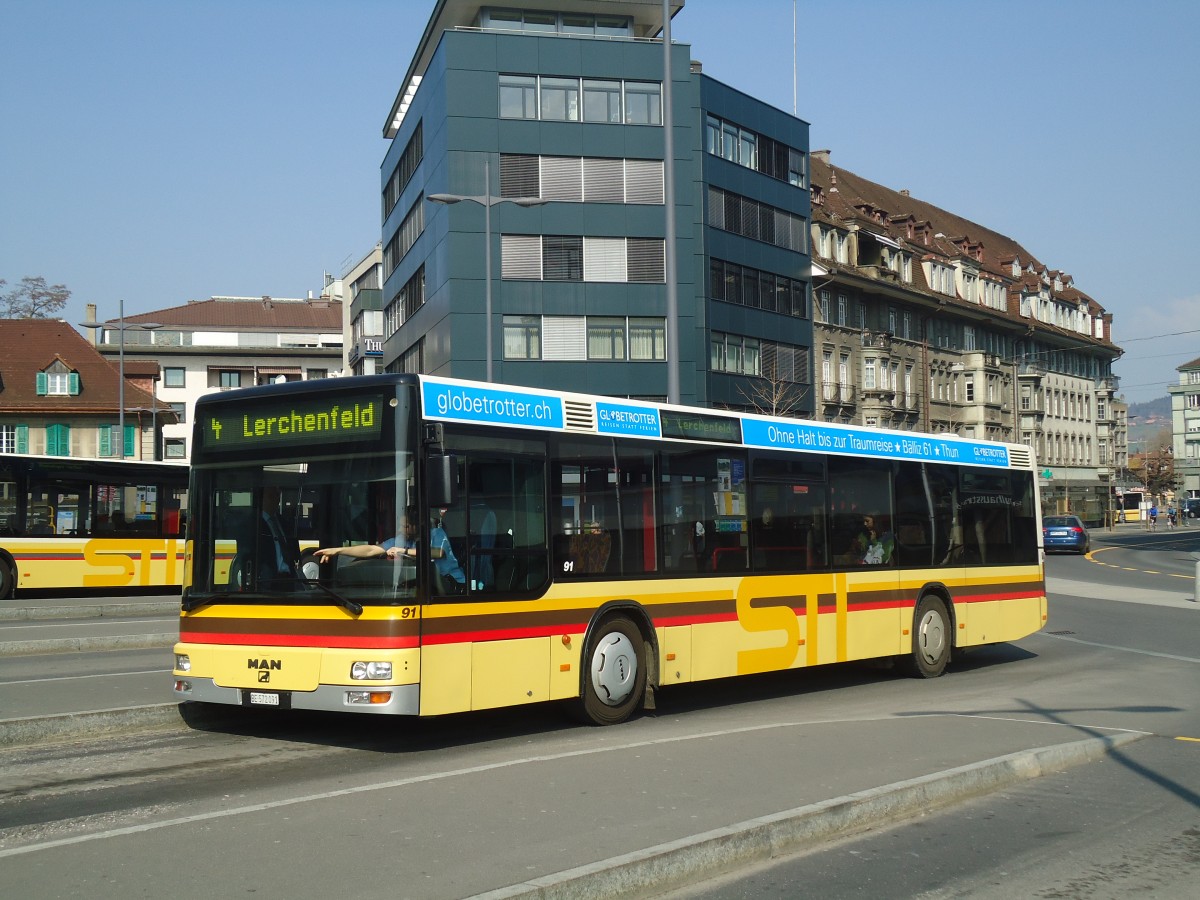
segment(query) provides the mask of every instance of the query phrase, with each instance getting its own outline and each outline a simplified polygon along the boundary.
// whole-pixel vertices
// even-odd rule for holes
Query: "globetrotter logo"
[[[443,416],[455,413],[488,418],[509,418],[513,417],[538,421],[549,420],[552,416],[552,409],[549,403],[544,401],[533,403],[523,402],[511,397],[491,397],[474,395],[466,391],[448,391],[439,394],[436,398],[438,414]]]
[[[564,424],[561,399],[512,391],[504,391],[436,383],[428,381],[423,384],[423,399],[426,415],[433,417],[470,421],[513,424],[537,427],[561,428]]]

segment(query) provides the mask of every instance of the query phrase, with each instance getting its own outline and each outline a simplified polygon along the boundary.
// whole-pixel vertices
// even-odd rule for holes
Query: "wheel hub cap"
[[[603,703],[609,706],[617,706],[628,698],[635,685],[637,673],[637,661],[633,644],[624,634],[612,633],[603,637],[595,649],[591,664],[591,679],[597,695]]]

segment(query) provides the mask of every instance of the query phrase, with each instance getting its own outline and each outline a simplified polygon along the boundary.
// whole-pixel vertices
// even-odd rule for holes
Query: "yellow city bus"
[[[937,677],[961,648],[1014,640],[1043,628],[1047,614],[1035,465],[1028,447],[414,375],[377,375],[209,394],[195,408],[187,569],[173,679],[177,699],[255,707],[434,715],[555,700],[570,701],[595,724],[619,723],[673,684],[853,660],[894,659],[917,677]],[[295,527],[283,538],[259,524],[281,509]],[[303,544],[341,550],[319,564]],[[404,518],[415,543],[397,538]]]
[[[10,599],[17,590],[46,590],[178,588],[182,583],[188,470],[185,464],[58,457],[0,453],[0,599]]]

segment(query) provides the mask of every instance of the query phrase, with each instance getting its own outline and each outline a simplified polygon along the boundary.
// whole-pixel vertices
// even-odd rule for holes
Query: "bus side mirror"
[[[456,482],[455,474],[457,469],[455,457],[447,455],[429,457],[427,461],[426,476],[427,503],[431,507],[446,507],[454,505],[457,499]]]

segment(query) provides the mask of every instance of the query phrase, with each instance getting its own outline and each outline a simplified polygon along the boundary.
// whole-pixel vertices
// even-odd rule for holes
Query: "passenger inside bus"
[[[417,513],[410,509],[401,519],[397,535],[378,544],[358,544],[347,546],[321,548],[314,551],[313,556],[319,563],[327,563],[337,556],[359,559],[385,558],[389,560],[408,558],[416,559]],[[466,589],[466,576],[455,555],[450,541],[446,533],[439,524],[432,524],[430,532],[431,556],[434,563],[438,592],[444,594],[463,594]],[[441,521],[440,516],[433,519],[437,523]]]
[[[891,562],[894,545],[894,539],[884,516],[864,515],[862,519],[862,529],[855,539],[852,551],[861,565],[885,565]]]

